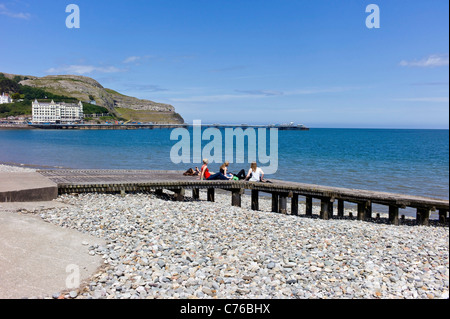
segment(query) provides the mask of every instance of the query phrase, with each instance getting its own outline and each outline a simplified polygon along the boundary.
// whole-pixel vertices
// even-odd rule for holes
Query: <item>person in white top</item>
[[[259,182],[259,181],[263,182],[264,173],[261,168],[257,167],[257,163],[256,162],[252,162],[251,165],[251,167],[246,177],[246,180],[251,181],[255,181]]]

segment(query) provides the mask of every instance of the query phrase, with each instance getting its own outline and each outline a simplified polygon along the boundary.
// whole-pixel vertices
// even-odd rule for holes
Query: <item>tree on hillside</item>
[[[20,91],[20,85],[14,81],[6,78],[0,78],[0,94],[4,92],[5,93],[11,93],[9,92],[15,93],[19,93]]]
[[[22,77],[18,75],[16,75],[15,77],[14,75],[13,81],[15,81],[16,83],[20,83],[18,82],[22,81]]]

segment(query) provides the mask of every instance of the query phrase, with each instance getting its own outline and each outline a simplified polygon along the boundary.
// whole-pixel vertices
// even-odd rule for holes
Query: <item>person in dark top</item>
[[[235,173],[228,172],[229,161],[225,161],[223,165],[220,168],[220,172],[227,177],[231,178],[235,177],[240,180],[245,179],[246,176],[245,171],[244,169],[241,169],[238,174],[233,174]]]
[[[230,177],[226,175],[227,168],[228,164],[228,161],[226,161],[220,168],[219,172],[212,175],[208,178],[206,179],[211,180],[218,180],[216,179],[223,180],[231,180],[233,176]]]

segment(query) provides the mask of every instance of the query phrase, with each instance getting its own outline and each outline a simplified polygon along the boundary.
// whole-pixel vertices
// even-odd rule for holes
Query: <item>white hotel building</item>
[[[3,104],[12,103],[12,100],[10,96],[8,95],[10,94],[2,93],[2,95],[0,97],[0,104]]]
[[[77,104],[69,104],[62,102],[56,103],[52,100],[50,103],[46,103],[38,102],[36,99],[32,104],[32,123],[40,123],[63,124],[81,122],[84,116],[83,113],[83,105],[81,101]]]

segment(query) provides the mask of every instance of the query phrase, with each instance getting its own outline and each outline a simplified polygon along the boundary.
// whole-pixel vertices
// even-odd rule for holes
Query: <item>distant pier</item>
[[[124,130],[147,129],[162,129],[185,128],[189,128],[195,126],[192,124],[142,124],[139,123],[135,124],[28,124],[28,128],[43,129],[52,129],[71,130],[75,129],[84,130]],[[211,127],[218,128],[240,128],[244,129],[251,128],[275,128],[279,130],[293,130],[306,131],[310,129],[302,125],[259,125],[237,124],[201,124],[202,127],[207,128]]]

